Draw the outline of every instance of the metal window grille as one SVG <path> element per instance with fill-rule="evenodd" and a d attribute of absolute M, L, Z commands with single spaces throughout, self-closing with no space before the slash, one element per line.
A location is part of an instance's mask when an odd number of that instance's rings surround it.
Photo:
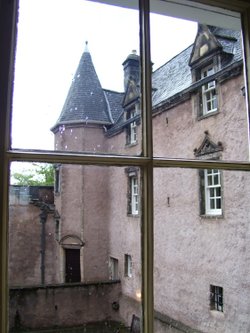
<path fill-rule="evenodd" d="M 218 286 L 211 285 L 210 288 L 210 306 L 212 310 L 214 310 L 218 311 L 223 312 L 223 288 Z"/>

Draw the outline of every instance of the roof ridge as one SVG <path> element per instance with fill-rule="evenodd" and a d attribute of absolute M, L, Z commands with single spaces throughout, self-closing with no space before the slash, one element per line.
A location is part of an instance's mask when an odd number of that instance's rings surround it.
<path fill-rule="evenodd" d="M 119 92 L 111 89 L 103 88 L 104 91 L 109 92 L 120 94 L 124 94 L 124 92 Z"/>

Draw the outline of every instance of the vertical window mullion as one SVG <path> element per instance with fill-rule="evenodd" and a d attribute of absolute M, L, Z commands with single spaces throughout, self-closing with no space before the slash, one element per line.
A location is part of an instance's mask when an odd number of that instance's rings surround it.
<path fill-rule="evenodd" d="M 142 155 L 148 158 L 149 162 L 147 166 L 143 167 L 142 173 L 143 177 L 142 182 L 142 190 L 141 197 L 143 201 L 142 204 L 142 235 L 141 239 L 142 257 L 142 332 L 147 333 L 152 333 L 154 330 L 153 326 L 154 318 L 153 287 L 153 155 L 152 132 L 152 125 L 151 76 L 151 69 L 152 71 L 150 52 L 150 0 L 139 0 L 140 32 L 140 45 L 141 67 L 141 96 L 142 132 Z"/>
<path fill-rule="evenodd" d="M 249 110 L 250 104 L 250 8 L 245 8 L 244 12 L 241 16 L 242 28 L 243 50 L 243 52 L 244 64 L 245 64 L 244 69 L 245 85 L 246 85 L 245 89 L 246 101 L 246 106 L 247 110 Z M 249 144 L 250 144 L 249 140 L 250 136 L 250 130 L 248 125 L 248 145 Z M 249 112 L 247 113 L 248 119 L 247 118 L 249 125 Z"/>
<path fill-rule="evenodd" d="M 0 332 L 7 332 L 8 322 L 8 298 L 9 294 L 8 289 L 7 274 L 8 270 L 7 266 L 8 238 L 8 194 L 9 170 L 10 164 L 7 155 L 7 151 L 10 147 L 10 116 L 14 71 L 14 61 L 15 57 L 14 52 L 17 28 L 18 6 L 18 1 L 0 1 L 1 10 L 0 11 L 0 56 L 1 60 L 0 65 L 0 137 L 0 159 L 1 163 L 0 172 L 0 225 L 0 254 L 1 258 L 0 273 L 0 324 Z"/>

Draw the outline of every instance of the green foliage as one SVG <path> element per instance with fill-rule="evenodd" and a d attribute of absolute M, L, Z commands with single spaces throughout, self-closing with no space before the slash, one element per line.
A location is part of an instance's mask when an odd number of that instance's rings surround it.
<path fill-rule="evenodd" d="M 13 185 L 38 186 L 52 186 L 54 183 L 54 169 L 52 164 L 40 164 L 32 163 L 32 167 L 29 169 L 22 170 L 21 172 L 16 172 L 12 173 L 11 177 L 12 181 L 11 181 Z"/>

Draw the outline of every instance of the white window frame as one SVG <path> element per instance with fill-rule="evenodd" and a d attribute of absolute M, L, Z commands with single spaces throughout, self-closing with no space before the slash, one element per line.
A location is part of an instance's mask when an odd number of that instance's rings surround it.
<path fill-rule="evenodd" d="M 215 112 L 219 109 L 217 107 L 218 103 L 216 89 L 216 82 L 217 81 L 213 80 L 202 86 L 202 114 L 205 115 Z M 213 65 L 209 65 L 201 70 L 201 78 L 204 78 L 214 74 L 214 67 Z M 215 105 L 212 108 L 211 105 Z"/>
<path fill-rule="evenodd" d="M 124 257 L 124 266 L 125 264 L 124 268 L 125 272 L 124 270 L 124 275 L 127 277 L 132 277 L 132 256 L 128 254 L 125 254 Z"/>
<path fill-rule="evenodd" d="M 134 176 L 130 176 L 130 182 L 131 204 L 131 214 L 134 215 L 138 215 L 139 213 L 139 188 L 138 179 L 137 175 L 132 175 Z"/>
<path fill-rule="evenodd" d="M 110 257 L 109 260 L 109 279 L 112 280 L 118 280 L 119 278 L 119 261 L 118 259 L 114 257 Z"/>
<path fill-rule="evenodd" d="M 134 121 L 130 123 L 130 143 L 133 144 L 137 142 L 137 128 L 136 121 Z M 130 119 L 131 118 L 135 117 L 136 113 L 136 112 L 137 111 L 133 110 L 130 115 Z"/>
<path fill-rule="evenodd" d="M 204 169 L 205 190 L 205 207 L 206 215 L 221 215 L 222 213 L 222 198 L 221 177 L 221 171 L 217 169 L 206 169 L 205 171 Z M 217 202 L 218 200 L 220 201 L 220 205 L 219 206 Z M 219 190 L 220 194 L 217 194 Z M 218 181 L 215 180 L 217 179 Z"/>
<path fill-rule="evenodd" d="M 135 120 L 130 123 L 129 122 L 128 135 L 128 143 L 129 145 L 133 145 L 137 143 L 137 124 Z M 128 119 L 133 119 L 138 113 L 138 106 L 139 105 L 135 104 L 134 109 L 129 109 L 131 110 L 127 111 L 128 113 Z"/>
<path fill-rule="evenodd" d="M 61 154 L 57 152 L 39 151 L 29 151 L 25 149 L 16 150 L 11 148 L 11 131 L 11 101 L 14 64 L 14 54 L 17 26 L 18 1 L 11 1 L 1 0 L 0 20 L 2 24 L 0 28 L 0 56 L 2 60 L 0 64 L 0 81 L 2 89 L 0 91 L 0 159 L 1 163 L 0 174 L 0 214 L 1 256 L 0 275 L 1 291 L 0 332 L 8 333 L 8 290 L 7 275 L 8 267 L 7 263 L 8 243 L 8 197 L 9 167 L 11 162 L 21 161 L 26 162 L 67 163 L 86 165 L 136 166 L 141 168 L 142 176 L 142 193 L 143 207 L 142 212 L 143 216 L 142 225 L 141 249 L 142 253 L 142 333 L 154 333 L 153 325 L 154 321 L 153 291 L 154 287 L 153 274 L 153 250 L 154 246 L 153 235 L 153 168 L 157 167 L 190 168 L 213 168 L 240 171 L 250 171 L 250 163 L 214 161 L 195 161 L 176 158 L 172 159 L 154 158 L 152 140 L 151 79 L 152 63 L 150 57 L 150 34 L 149 23 L 150 11 L 149 0 L 139 0 L 140 31 L 141 79 L 141 97 L 143 113 L 142 122 L 142 152 L 140 156 L 111 156 L 80 154 L 69 153 Z M 246 80 L 246 97 L 249 106 L 250 84 L 250 30 L 249 21 L 250 11 L 248 1 L 228 0 L 230 1 L 218 0 L 215 8 L 227 9 L 240 12 L 243 30 L 244 57 Z M 199 2 L 203 2 L 202 6 L 210 5 L 214 7 L 214 0 L 195 0 L 191 2 L 191 7 L 183 10 L 183 19 L 189 9 L 189 11 L 195 10 L 200 6 Z M 102 0 L 101 2 L 117 3 L 122 5 L 126 2 L 127 6 L 131 7 L 131 1 Z M 217 16 L 213 14 L 209 13 L 212 18 Z M 231 15 L 227 22 L 231 23 Z"/>

